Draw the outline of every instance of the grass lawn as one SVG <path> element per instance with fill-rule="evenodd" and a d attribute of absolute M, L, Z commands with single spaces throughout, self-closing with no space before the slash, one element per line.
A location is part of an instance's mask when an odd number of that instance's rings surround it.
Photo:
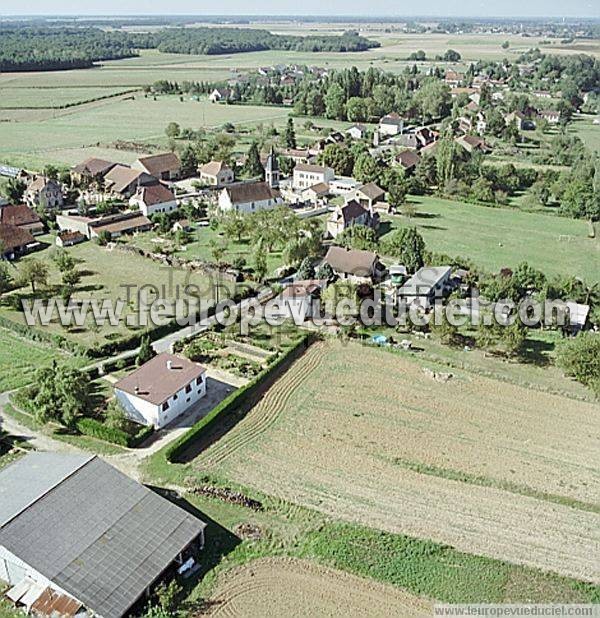
<path fill-rule="evenodd" d="M 209 299 L 213 297 L 211 282 L 207 276 L 197 273 L 172 268 L 142 257 L 118 250 L 110 250 L 99 246 L 94 242 L 86 242 L 66 250 L 77 260 L 78 270 L 83 274 L 82 279 L 73 297 L 75 299 L 120 299 L 126 302 L 123 315 L 133 315 L 137 308 L 137 297 L 134 291 L 132 302 L 127 303 L 127 295 L 125 286 L 135 286 L 136 291 L 143 286 L 154 286 L 159 290 L 161 299 L 175 299 L 179 285 L 180 294 L 185 285 L 197 285 L 201 299 Z M 43 328 L 52 334 L 59 334 L 86 346 L 101 344 L 132 333 L 139 328 L 134 325 L 128 326 L 123 319 L 116 325 L 112 325 L 108 322 L 101 326 L 94 326 L 90 316 L 83 327 L 73 327 L 68 330 L 61 326 L 57 316 L 49 325 Z M 53 248 L 49 247 L 40 252 L 36 253 L 34 257 L 47 263 L 50 273 L 48 291 L 56 291 L 60 281 L 60 274 L 51 259 Z M 0 314 L 17 321 L 24 322 L 24 314 L 6 305 L 0 308 Z M 22 288 L 12 294 L 31 297 L 31 288 Z M 222 282 L 221 292 L 232 289 L 231 283 Z M 40 239 L 52 243 L 52 237 L 45 236 Z"/>
<path fill-rule="evenodd" d="M 593 124 L 593 120 L 599 116 L 595 115 L 582 115 L 576 115 L 571 130 L 582 139 L 588 148 L 594 152 L 600 152 L 600 125 Z"/>
<path fill-rule="evenodd" d="M 582 278 L 589 283 L 600 282 L 600 240 L 588 238 L 589 226 L 586 221 L 523 212 L 507 208 L 497 208 L 474 205 L 427 196 L 410 198 L 417 208 L 417 216 L 410 221 L 402 216 L 383 217 L 391 223 L 391 229 L 408 225 L 416 226 L 423 236 L 429 249 L 435 252 L 468 258 L 484 269 L 495 272 L 504 267 L 514 267 L 525 261 L 549 275 L 570 275 Z"/>
<path fill-rule="evenodd" d="M 104 88 L 77 87 L 73 88 L 54 88 L 4 87 L 0 86 L 0 109 L 25 107 L 42 108 L 48 108 L 85 102 L 101 97 L 116 95 L 126 90 L 123 88 L 114 88 L 110 87 Z"/>
<path fill-rule="evenodd" d="M 211 241 L 222 241 L 223 237 L 209 227 L 200 227 L 192 232 L 193 241 L 174 252 L 176 256 L 189 260 L 199 260 L 209 262 L 215 262 L 212 254 Z M 224 254 L 223 260 L 230 263 L 237 257 L 243 257 L 249 267 L 252 263 L 253 245 L 244 238 L 241 242 L 227 242 L 227 249 Z M 155 231 L 138 234 L 131 242 L 142 249 L 153 251 L 159 251 L 164 247 L 171 245 L 170 241 L 162 242 L 159 235 Z M 267 260 L 268 272 L 272 275 L 275 270 L 283 265 L 282 251 L 274 251 L 268 254 Z"/>
<path fill-rule="evenodd" d="M 82 366 L 90 362 L 80 357 L 68 355 L 47 344 L 35 342 L 21 337 L 9 330 L 0 327 L 0 392 L 19 388 L 31 382 L 35 371 L 41 367 L 49 364 L 54 360 L 58 360 L 78 366 Z"/>

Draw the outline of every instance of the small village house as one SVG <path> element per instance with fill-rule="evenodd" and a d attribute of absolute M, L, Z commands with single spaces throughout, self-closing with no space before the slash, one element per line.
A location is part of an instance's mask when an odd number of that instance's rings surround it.
<path fill-rule="evenodd" d="M 24 198 L 27 204 L 32 207 L 51 208 L 61 208 L 64 202 L 61 185 L 57 180 L 51 179 L 44 176 L 37 176 L 29 185 L 25 191 Z"/>
<path fill-rule="evenodd" d="M 471 153 L 475 151 L 479 151 L 485 153 L 489 152 L 491 149 L 487 144 L 483 138 L 476 136 L 468 135 L 457 137 L 455 141 L 468 152 Z"/>
<path fill-rule="evenodd" d="M 233 183 L 235 179 L 233 170 L 223 161 L 214 161 L 214 160 L 199 167 L 200 180 L 211 186 L 219 188 Z"/>
<path fill-rule="evenodd" d="M 86 237 L 81 232 L 73 231 L 66 231 L 66 230 L 58 233 L 55 240 L 56 245 L 63 248 L 75 245 L 85 241 Z"/>
<path fill-rule="evenodd" d="M 218 203 L 219 209 L 223 211 L 233 211 L 244 213 L 250 213 L 262 210 L 272 209 L 279 205 L 283 204 L 283 200 L 278 189 L 270 187 L 268 183 L 264 182 L 253 182 L 251 183 L 240 183 L 224 187 L 219 194 Z"/>
<path fill-rule="evenodd" d="M 137 206 L 144 216 L 149 217 L 155 214 L 160 213 L 168 213 L 177 209 L 178 205 L 175 196 L 172 191 L 160 183 L 151 185 L 138 187 L 135 194 L 130 198 L 129 202 L 130 206 Z"/>
<path fill-rule="evenodd" d="M 419 153 L 411 150 L 406 150 L 397 154 L 394 159 L 395 163 L 402 167 L 406 173 L 412 173 L 416 167 L 420 159 Z"/>
<path fill-rule="evenodd" d="M 293 171 L 293 176 L 292 185 L 294 189 L 305 189 L 320 183 L 328 184 L 335 176 L 333 169 L 329 167 L 311 164 L 305 164 L 301 163 L 296 165 Z"/>
<path fill-rule="evenodd" d="M 358 283 L 369 282 L 369 283 L 381 280 L 385 272 L 385 268 L 375 253 L 368 251 L 349 249 L 336 246 L 330 246 L 326 255 L 324 261 L 329 264 L 336 275 L 343 279 Z"/>
<path fill-rule="evenodd" d="M 88 158 L 81 163 L 75 166 L 71 170 L 71 178 L 76 182 L 94 182 L 104 177 L 111 169 L 117 165 L 116 163 L 97 158 Z"/>
<path fill-rule="evenodd" d="M 231 98 L 233 91 L 229 88 L 215 88 L 210 94 L 208 98 L 211 103 L 215 103 L 226 102 Z"/>
<path fill-rule="evenodd" d="M 351 177 L 338 176 L 329 182 L 329 187 L 331 195 L 346 196 L 353 193 L 361 185 L 358 181 Z"/>
<path fill-rule="evenodd" d="M 561 116 L 560 111 L 548 110 L 540 110 L 538 113 L 538 117 L 543 119 L 550 124 L 558 124 L 560 120 Z"/>
<path fill-rule="evenodd" d="M 206 368 L 185 358 L 162 352 L 114 384 L 115 396 L 131 420 L 160 429 L 184 414 L 206 394 Z"/>
<path fill-rule="evenodd" d="M 355 140 L 360 140 L 365 138 L 367 134 L 367 128 L 365 125 L 357 123 L 346 129 L 345 133 Z"/>
<path fill-rule="evenodd" d="M 385 136 L 393 136 L 403 133 L 404 121 L 395 111 L 382 117 L 379 122 L 378 129 L 380 135 Z"/>
<path fill-rule="evenodd" d="M 311 203 L 314 205 L 324 204 L 329 193 L 330 192 L 329 185 L 325 183 L 318 183 L 302 191 L 302 199 Z"/>
<path fill-rule="evenodd" d="M 38 616 L 120 618 L 145 604 L 153 586 L 171 573 L 196 564 L 204 544 L 205 523 L 157 493 L 130 478 L 95 455 L 42 452 L 32 452 L 0 470 L 0 579 L 8 585 L 5 595 L 7 600 L 26 613 Z"/>
<path fill-rule="evenodd" d="M 167 152 L 138 158 L 132 165 L 133 168 L 144 172 L 162 181 L 170 181 L 177 180 L 181 175 L 181 163 L 177 154 L 173 152 Z"/>
<path fill-rule="evenodd" d="M 316 315 L 315 301 L 319 299 L 322 291 L 326 285 L 326 280 L 298 280 L 289 285 L 284 288 L 279 297 L 278 310 L 278 315 L 286 318 L 290 318 L 301 322 L 311 318 Z"/>
<path fill-rule="evenodd" d="M 362 206 L 372 211 L 376 205 L 383 202 L 385 198 L 385 191 L 375 183 L 371 182 L 360 186 L 356 190 L 354 194 L 354 199 Z"/>
<path fill-rule="evenodd" d="M 372 208 L 364 206 L 355 200 L 350 200 L 345 205 L 336 207 L 327 220 L 326 229 L 327 236 L 331 238 L 335 238 L 347 229 L 356 225 L 362 225 L 376 229 L 379 225 L 379 214 L 373 212 Z"/>

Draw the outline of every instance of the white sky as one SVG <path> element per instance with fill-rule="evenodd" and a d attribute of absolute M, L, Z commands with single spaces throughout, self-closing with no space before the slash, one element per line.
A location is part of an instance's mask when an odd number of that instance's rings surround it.
<path fill-rule="evenodd" d="M 61 14 L 76 15 L 144 15 L 153 14 L 164 15 L 166 10 L 171 14 L 199 15 L 220 14 L 262 14 L 283 15 L 288 14 L 345 15 L 448 16 L 551 17 L 600 17 L 600 0 L 572 0 L 568 2 L 555 0 L 505 0 L 492 2 L 480 0 L 425 0 L 418 3 L 403 1 L 370 0 L 366 2 L 357 0 L 305 0 L 301 3 L 290 0 L 262 0 L 258 3 L 245 0 L 222 0 L 218 3 L 192 0 L 171 0 L 167 4 L 162 0 L 89 0 L 85 2 L 68 0 L 30 0 L 25 4 L 3 1 L 0 5 L 0 15 L 56 15 Z"/>

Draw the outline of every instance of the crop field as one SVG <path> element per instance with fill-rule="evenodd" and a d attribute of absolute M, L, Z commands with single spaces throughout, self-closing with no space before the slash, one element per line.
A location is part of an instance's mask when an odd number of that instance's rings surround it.
<path fill-rule="evenodd" d="M 472 259 L 479 267 L 496 272 L 504 267 L 514 267 L 524 260 L 548 275 L 566 275 L 580 277 L 591 283 L 600 282 L 600 240 L 587 237 L 590 231 L 588 222 L 540 214 L 522 212 L 516 209 L 486 207 L 431 197 L 412 197 L 418 215 L 409 221 L 403 217 L 390 217 L 392 228 L 408 225 L 417 226 L 429 247 L 436 252 Z"/>
<path fill-rule="evenodd" d="M 206 601 L 209 608 L 205 615 L 213 617 L 235 616 L 240 618 L 247 617 L 284 615 L 309 616 L 342 616 L 361 617 L 367 615 L 375 617 L 400 616 L 406 617 L 431 615 L 431 604 L 400 590 L 339 571 L 319 566 L 306 561 L 284 558 L 258 559 L 222 575 L 217 582 L 216 592 Z"/>
<path fill-rule="evenodd" d="M 600 427 L 596 405 L 529 389 L 456 370 L 447 382 L 431 378 L 420 362 L 380 350 L 338 342 L 315 344 L 263 397 L 232 431 L 193 460 L 194 467 L 345 520 L 450 545 L 460 550 L 600 583 L 600 570 L 594 557 L 600 550 L 599 459 L 596 446 Z"/>
<path fill-rule="evenodd" d="M 196 285 L 202 293 L 202 298 L 213 298 L 209 279 L 204 275 L 162 266 L 158 263 L 137 255 L 101 247 L 93 242 L 85 242 L 66 250 L 77 260 L 77 268 L 82 274 L 82 279 L 73 297 L 74 300 L 91 299 L 127 300 L 126 286 L 136 286 L 135 291 L 145 285 L 156 286 L 161 292 L 161 298 L 175 298 L 178 286 L 181 291 L 185 285 Z M 107 322 L 101 326 L 94 326 L 90 316 L 83 327 L 72 326 L 68 330 L 59 323 L 57 315 L 50 324 L 42 328 L 51 334 L 59 334 L 84 345 L 102 344 L 121 336 L 133 333 L 138 327 L 134 326 L 128 327 L 123 320 L 114 326 Z M 50 274 L 48 283 L 50 291 L 55 290 L 59 297 L 60 274 L 51 259 L 52 249 L 48 248 L 33 255 L 47 263 Z M 0 314 L 13 320 L 24 323 L 24 315 L 6 304 L 0 308 Z M 137 308 L 137 295 L 130 302 L 125 304 L 124 316 L 131 315 Z M 28 298 L 31 294 L 31 288 L 23 288 L 14 293 Z M 45 241 L 50 241 L 52 237 L 44 237 Z M 223 286 L 228 287 L 226 281 Z"/>

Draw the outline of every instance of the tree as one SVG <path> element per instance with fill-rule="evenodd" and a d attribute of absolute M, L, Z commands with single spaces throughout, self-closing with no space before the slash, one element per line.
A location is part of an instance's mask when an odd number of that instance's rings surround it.
<path fill-rule="evenodd" d="M 335 241 L 338 245 L 349 248 L 359 250 L 365 250 L 372 251 L 376 249 L 377 243 L 377 234 L 373 228 L 362 225 L 352 225 L 336 237 Z"/>
<path fill-rule="evenodd" d="M 506 40 L 502 43 L 501 47 L 505 50 L 509 48 L 510 46 L 510 42 L 507 40 Z"/>
<path fill-rule="evenodd" d="M 121 430 L 126 427 L 127 419 L 126 415 L 121 405 L 117 399 L 113 397 L 110 401 L 104 413 L 104 420 L 107 427 Z"/>
<path fill-rule="evenodd" d="M 564 341 L 559 347 L 557 353 L 557 364 L 567 375 L 573 377 L 578 381 L 591 389 L 600 397 L 600 335 L 592 332 L 581 332 L 576 337 Z"/>
<path fill-rule="evenodd" d="M 388 202 L 393 209 L 398 210 L 405 202 L 407 193 L 405 184 L 400 182 L 396 182 L 391 185 L 388 191 Z"/>
<path fill-rule="evenodd" d="M 242 236 L 247 232 L 248 226 L 247 218 L 242 214 L 236 211 L 230 211 L 222 216 L 220 223 L 220 226 L 224 234 L 228 239 L 237 241 L 238 243 L 241 242 Z"/>
<path fill-rule="evenodd" d="M 249 148 L 246 161 L 243 168 L 244 174 L 250 177 L 258 177 L 256 176 L 264 177 L 264 169 L 260 159 L 259 149 L 256 141 L 253 141 Z"/>
<path fill-rule="evenodd" d="M 382 245 L 383 253 L 392 257 L 399 259 L 409 272 L 414 272 L 424 265 L 425 243 L 422 237 L 416 229 L 417 228 L 409 227 L 393 231 L 382 239 Z"/>
<path fill-rule="evenodd" d="M 226 239 L 218 239 L 220 240 L 214 239 L 210 239 L 209 244 L 213 258 L 216 263 L 220 263 L 227 250 L 228 246 Z"/>
<path fill-rule="evenodd" d="M 143 336 L 140 341 L 140 345 L 136 359 L 136 365 L 140 366 L 152 359 L 156 355 L 151 345 L 149 336 Z"/>
<path fill-rule="evenodd" d="M 358 302 L 357 285 L 347 280 L 341 280 L 328 286 L 324 291 L 322 295 L 323 304 L 327 313 L 335 317 L 341 317 L 349 315 L 354 315 L 358 309 Z M 344 311 L 338 311 L 339 305 L 343 301 L 350 301 L 350 307 L 344 307 Z"/>
<path fill-rule="evenodd" d="M 21 283 L 31 285 L 32 291 L 34 294 L 36 290 L 36 285 L 46 285 L 48 278 L 48 266 L 43 262 L 35 258 L 30 258 L 22 260 L 19 271 L 19 279 Z"/>
<path fill-rule="evenodd" d="M 35 395 L 32 399 L 36 420 L 41 423 L 46 423 L 50 421 L 54 421 L 70 428 L 74 427 L 76 420 L 88 410 L 90 398 L 90 381 L 87 374 L 66 365 L 59 365 L 54 360 L 52 365 L 38 370 L 35 377 Z"/>
<path fill-rule="evenodd" d="M 377 182 L 381 173 L 381 168 L 369 153 L 361 153 L 356 159 L 353 169 L 353 177 L 360 182 L 363 183 Z"/>
<path fill-rule="evenodd" d="M 27 187 L 27 185 L 21 180 L 17 178 L 11 178 L 7 183 L 5 188 L 5 192 L 7 197 L 10 202 L 14 204 L 20 204 L 23 200 L 23 196 Z"/>
<path fill-rule="evenodd" d="M 461 59 L 461 54 L 458 52 L 452 49 L 448 49 L 445 53 L 442 58 L 444 61 L 453 62 L 459 62 Z"/>
<path fill-rule="evenodd" d="M 298 270 L 296 274 L 297 279 L 302 280 L 306 280 L 313 279 L 315 274 L 315 270 L 313 266 L 312 261 L 309 257 L 305 257 L 302 261 Z"/>
<path fill-rule="evenodd" d="M 289 117 L 287 121 L 284 138 L 285 143 L 287 148 L 295 149 L 297 145 L 295 132 L 293 118 Z"/>
<path fill-rule="evenodd" d="M 352 122 L 363 122 L 367 120 L 369 114 L 368 103 L 363 97 L 352 97 L 347 101 L 346 110 L 347 119 Z"/>
<path fill-rule="evenodd" d="M 65 250 L 61 248 L 57 248 L 54 252 L 52 256 L 52 261 L 54 262 L 61 273 L 64 273 L 74 269 L 75 265 L 75 261 L 73 257 Z"/>
<path fill-rule="evenodd" d="M 170 139 L 175 139 L 180 136 L 181 130 L 179 124 L 175 122 L 170 122 L 165 129 L 166 136 Z"/>
<path fill-rule="evenodd" d="M 178 600 L 182 592 L 182 588 L 173 578 L 168 585 L 163 583 L 158 587 L 156 593 L 159 605 L 160 608 L 169 616 L 173 616 L 175 613 L 177 608 Z"/>
<path fill-rule="evenodd" d="M 460 338 L 458 330 L 458 327 L 450 323 L 444 310 L 440 312 L 441 319 L 438 319 L 438 324 L 435 323 L 435 320 L 431 320 L 429 324 L 432 334 L 440 339 L 443 344 L 450 345 L 455 345 L 460 342 Z"/>
<path fill-rule="evenodd" d="M 320 280 L 325 280 L 331 283 L 335 278 L 335 274 L 331 266 L 327 262 L 323 262 L 317 270 L 315 274 L 316 278 Z"/>
<path fill-rule="evenodd" d="M 182 173 L 187 176 L 192 175 L 196 172 L 198 165 L 198 161 L 196 153 L 193 147 L 189 143 L 183 150 L 180 155 L 181 167 Z"/>
<path fill-rule="evenodd" d="M 351 150 L 344 145 L 335 143 L 331 144 L 328 144 L 319 156 L 319 162 L 323 165 L 333 168 L 337 175 L 348 176 L 352 174 L 354 165 L 354 156 Z"/>
<path fill-rule="evenodd" d="M 12 286 L 13 280 L 12 276 L 9 270 L 8 266 L 5 261 L 0 261 L 0 297 L 6 292 L 10 290 Z"/>
<path fill-rule="evenodd" d="M 263 247 L 263 243 L 260 242 L 255 246 L 252 257 L 253 265 L 253 270 L 257 281 L 262 283 L 268 271 L 267 260 L 267 256 L 265 251 Z"/>
<path fill-rule="evenodd" d="M 329 87 L 324 98 L 325 106 L 325 117 L 332 119 L 343 120 L 345 116 L 345 96 L 343 88 L 337 83 L 333 82 Z"/>
<path fill-rule="evenodd" d="M 401 215 L 409 219 L 409 220 L 413 218 L 417 214 L 417 210 L 413 202 L 404 202 L 400 207 L 400 211 Z"/>

